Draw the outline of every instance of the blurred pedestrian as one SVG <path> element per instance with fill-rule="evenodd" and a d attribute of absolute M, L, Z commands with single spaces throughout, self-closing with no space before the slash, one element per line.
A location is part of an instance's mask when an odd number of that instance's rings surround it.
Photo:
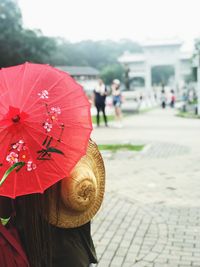
<path fill-rule="evenodd" d="M 106 102 L 105 104 L 107 93 L 107 89 L 102 79 L 100 79 L 99 78 L 98 83 L 94 90 L 94 103 L 97 111 L 96 118 L 97 127 L 101 126 L 100 125 L 100 111 L 102 111 L 104 120 L 105 126 L 108 127 L 107 120 L 106 111 L 105 113 Z"/>
<path fill-rule="evenodd" d="M 166 99 L 166 94 L 164 89 L 162 89 L 161 94 L 161 105 L 164 110 L 166 106 L 167 97 Z"/>
<path fill-rule="evenodd" d="M 171 108 L 174 108 L 175 102 L 175 93 L 173 89 L 170 91 L 170 104 Z"/>
<path fill-rule="evenodd" d="M 119 121 L 119 125 L 117 126 L 121 127 L 122 126 L 121 122 L 122 118 L 121 108 L 122 98 L 120 87 L 120 81 L 118 79 L 114 79 L 111 86 L 112 92 L 113 101 L 113 105 L 115 110 L 115 118 L 118 123 Z"/>

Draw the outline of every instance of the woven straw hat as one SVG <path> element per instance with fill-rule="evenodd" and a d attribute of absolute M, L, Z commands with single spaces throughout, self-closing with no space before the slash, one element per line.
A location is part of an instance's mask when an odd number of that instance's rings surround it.
<path fill-rule="evenodd" d="M 59 207 L 59 214 L 57 214 L 56 209 L 57 207 L 56 198 L 52 198 L 51 203 L 51 209 L 49 221 L 51 224 L 61 228 L 72 228 L 80 226 L 86 223 L 92 219 L 99 209 L 101 205 L 103 199 L 105 187 L 105 170 L 103 160 L 97 146 L 94 142 L 90 140 L 88 146 L 87 150 L 87 154 L 80 160 L 71 172 L 70 177 L 64 178 L 61 182 L 61 196 L 62 200 Z"/>

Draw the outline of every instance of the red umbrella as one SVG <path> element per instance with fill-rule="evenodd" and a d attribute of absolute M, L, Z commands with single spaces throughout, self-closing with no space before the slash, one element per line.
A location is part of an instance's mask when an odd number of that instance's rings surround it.
<path fill-rule="evenodd" d="M 48 65 L 25 63 L 26 64 L 1 69 L 0 72 L 0 175 L 0 195 L 15 198 L 16 196 L 29 194 L 38 192 L 42 193 L 46 189 L 68 175 L 72 169 L 79 160 L 85 154 L 92 127 L 90 112 L 90 105 L 80 85 L 75 82 L 69 75 Z"/>

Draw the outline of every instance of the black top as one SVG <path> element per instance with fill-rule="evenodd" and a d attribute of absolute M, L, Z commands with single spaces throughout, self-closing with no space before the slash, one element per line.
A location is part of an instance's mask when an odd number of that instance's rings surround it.
<path fill-rule="evenodd" d="M 102 95 L 98 92 L 95 91 L 97 90 L 94 90 L 95 100 L 95 105 L 97 106 L 101 106 L 105 105 L 106 95 L 107 90 L 105 87 L 105 93 L 106 94 Z"/>
<path fill-rule="evenodd" d="M 53 248 L 52 246 L 52 267 L 88 267 L 92 263 L 97 263 L 97 258 L 96 253 L 93 242 L 91 236 L 91 230 L 90 222 L 82 226 L 75 228 L 59 228 L 49 224 L 51 231 Z M 25 245 L 25 241 L 23 229 L 19 226 L 18 228 L 21 240 L 23 245 Z M 43 263 L 44 267 L 49 267 Z M 26 246 L 24 248 L 26 251 Z"/>
<path fill-rule="evenodd" d="M 95 250 L 93 242 L 91 237 L 90 222 L 80 227 L 68 229 L 60 228 L 52 226 L 53 255 L 53 267 L 88 267 L 90 263 L 97 263 L 97 259 Z"/>

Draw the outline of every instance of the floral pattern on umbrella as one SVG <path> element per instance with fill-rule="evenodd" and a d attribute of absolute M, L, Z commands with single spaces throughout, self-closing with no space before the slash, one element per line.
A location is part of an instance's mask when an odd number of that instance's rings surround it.
<path fill-rule="evenodd" d="M 0 155 L 0 195 L 14 197 L 43 191 L 58 181 L 67 176 L 78 161 L 85 154 L 92 129 L 92 125 L 90 113 L 90 104 L 81 86 L 74 81 L 69 75 L 50 66 L 46 65 L 26 63 L 22 65 L 12 67 L 0 70 L 0 149 L 2 152 Z"/>

